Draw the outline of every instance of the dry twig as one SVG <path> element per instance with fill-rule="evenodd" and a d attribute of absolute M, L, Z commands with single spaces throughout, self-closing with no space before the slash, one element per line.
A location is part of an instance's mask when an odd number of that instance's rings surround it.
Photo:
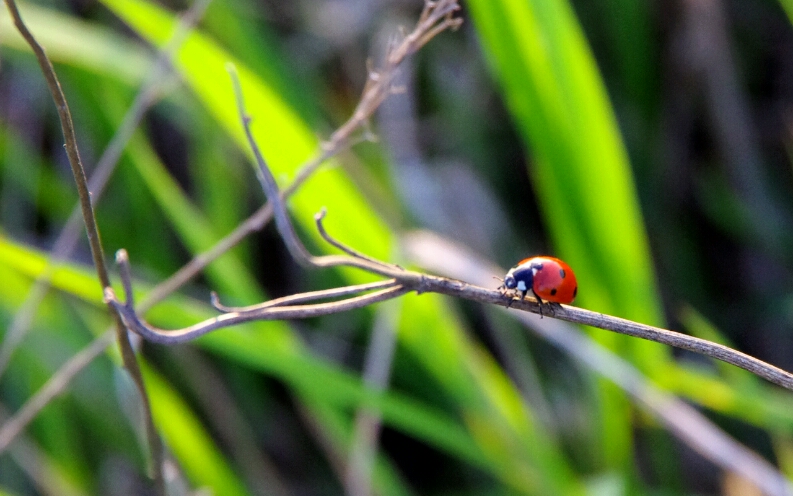
<path fill-rule="evenodd" d="M 518 320 L 529 330 L 566 353 L 592 371 L 607 379 L 624 391 L 638 406 L 651 414 L 673 434 L 703 456 L 721 468 L 738 474 L 753 482 L 768 495 L 788 496 L 793 493 L 793 486 L 776 467 L 728 435 L 693 406 L 657 386 L 637 368 L 576 327 L 555 319 L 538 319 L 525 312 L 508 312 L 511 316 Z M 421 231 L 405 236 L 405 248 L 409 258 L 419 265 L 444 274 L 464 274 L 467 279 L 485 285 L 499 269 L 489 261 L 481 259 L 466 249 L 430 232 Z"/>
<path fill-rule="evenodd" d="M 14 21 L 15 26 L 32 49 L 38 61 L 56 106 L 65 142 L 65 147 L 77 188 L 93 261 L 102 287 L 107 287 L 110 283 L 107 268 L 105 264 L 102 244 L 84 169 L 80 157 L 73 122 L 68 104 L 53 66 L 42 47 L 36 40 L 23 21 L 14 0 L 4 0 Z M 140 370 L 127 333 L 119 315 L 113 312 L 116 323 L 116 335 L 124 365 L 130 374 L 141 396 L 143 406 L 147 438 L 150 450 L 152 474 L 157 493 L 165 496 L 165 486 L 162 469 L 163 455 L 163 446 L 154 426 L 149 400 Z"/>
<path fill-rule="evenodd" d="M 217 329 L 245 322 L 260 320 L 285 320 L 307 318 L 342 312 L 399 296 L 411 291 L 419 293 L 434 292 L 487 304 L 493 304 L 540 314 L 540 305 L 532 298 L 522 299 L 496 290 L 479 287 L 457 280 L 413 271 L 394 269 L 374 264 L 370 260 L 338 255 L 325 260 L 329 264 L 321 266 L 346 265 L 394 279 L 396 284 L 372 294 L 331 303 L 311 305 L 296 305 L 274 306 L 265 304 L 251 307 L 257 310 L 230 312 L 187 328 L 171 331 L 156 328 L 142 321 L 136 314 L 130 302 L 131 286 L 128 262 L 125 252 L 120 252 L 118 257 L 127 298 L 126 304 L 119 301 L 111 288 L 106 288 L 105 298 L 119 310 L 129 328 L 146 339 L 163 344 L 173 344 L 185 342 Z M 724 361 L 749 371 L 787 389 L 793 390 L 793 374 L 731 348 L 705 340 L 675 332 L 566 305 L 543 304 L 543 316 L 599 328 L 649 340 L 691 351 Z M 317 216 L 318 227 L 327 241 L 334 241 L 321 229 L 322 214 Z M 339 295 L 340 288 L 328 290 L 328 295 Z M 324 292 L 314 292 L 310 299 L 315 299 Z M 361 288 L 347 287 L 345 291 Z M 290 298 L 302 298 L 302 294 Z"/>
<path fill-rule="evenodd" d="M 241 120 L 258 165 L 257 175 L 269 201 L 259 217 L 268 220 L 273 215 L 291 253 L 297 262 L 307 266 L 328 267 L 339 265 L 359 266 L 363 264 L 371 272 L 392 278 L 398 275 L 402 279 L 417 275 L 392 264 L 375 260 L 341 244 L 328 236 L 321 223 L 324 212 L 317 215 L 317 227 L 328 242 L 342 249 L 348 256 L 333 255 L 316 257 L 310 254 L 297 238 L 283 205 L 283 198 L 294 191 L 331 153 L 337 153 L 340 147 L 351 141 L 353 132 L 362 127 L 380 104 L 393 90 L 392 84 L 399 64 L 426 43 L 431 37 L 448 28 L 456 28 L 462 21 L 451 16 L 460 8 L 455 0 L 427 1 L 417 27 L 388 53 L 384 68 L 379 71 L 371 71 L 360 101 L 351 118 L 335 132 L 324 146 L 321 155 L 304 167 L 287 190 L 281 193 L 250 131 L 250 118 L 245 114 L 241 88 L 234 69 L 230 67 Z M 175 332 L 169 332 L 143 324 L 137 317 L 133 304 L 127 254 L 122 250 L 117 254 L 126 293 L 126 303 L 121 303 L 109 286 L 105 291 L 106 300 L 125 316 L 128 325 L 146 339 L 165 344 L 188 341 L 215 329 L 251 320 L 303 318 L 322 315 L 364 306 L 379 301 L 403 294 L 409 290 L 404 286 L 396 285 L 371 294 L 334 303 L 294 306 L 280 306 L 269 303 L 254 306 L 256 310 L 247 309 L 228 313 L 206 322 Z M 298 299 L 317 299 L 335 296 L 321 293 L 309 297 L 304 295 Z M 223 308 L 215 298 L 212 303 Z"/>
<path fill-rule="evenodd" d="M 196 0 L 181 18 L 170 39 L 158 55 L 151 72 L 142 85 L 133 102 L 111 140 L 98 161 L 88 183 L 88 189 L 91 193 L 91 204 L 96 207 L 127 143 L 148 109 L 159 100 L 168 81 L 166 77 L 170 72 L 172 59 L 174 54 L 194 26 L 203 15 L 211 0 Z M 82 230 L 81 205 L 78 204 L 73 210 L 53 245 L 44 271 L 38 277 L 23 303 L 16 313 L 0 346 L 0 376 L 2 376 L 16 348 L 30 327 L 37 308 L 49 289 L 50 281 L 56 265 L 69 257 L 77 245 Z"/>

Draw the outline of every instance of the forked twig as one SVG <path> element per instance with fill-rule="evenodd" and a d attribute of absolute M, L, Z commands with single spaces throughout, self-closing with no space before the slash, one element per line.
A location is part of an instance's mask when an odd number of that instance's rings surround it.
<path fill-rule="evenodd" d="M 117 298 L 112 288 L 105 288 L 105 300 L 117 310 L 128 328 L 145 339 L 162 344 L 175 344 L 187 342 L 215 330 L 247 322 L 266 320 L 288 320 L 310 318 L 328 315 L 363 307 L 402 295 L 411 290 L 401 285 L 390 284 L 383 289 L 365 295 L 334 302 L 308 305 L 294 305 L 272 306 L 245 311 L 225 313 L 219 316 L 179 330 L 169 331 L 152 326 L 139 318 L 134 308 L 128 256 L 125 250 L 119 250 L 116 257 L 127 302 L 122 303 Z"/>
<path fill-rule="evenodd" d="M 434 1 L 426 0 L 424 8 L 417 24 L 413 31 L 404 37 L 400 43 L 393 45 L 386 55 L 383 67 L 379 69 L 370 68 L 367 81 L 364 87 L 361 98 L 350 120 L 332 134 L 326 145 L 330 149 L 334 148 L 339 141 L 347 139 L 357 128 L 366 123 L 385 98 L 395 90 L 393 84 L 398 74 L 398 66 L 403 62 L 405 58 L 415 53 L 430 40 L 446 29 L 456 30 L 462 23 L 463 19 L 452 17 L 460 8 L 457 0 L 444 0 Z"/>
<path fill-rule="evenodd" d="M 279 198 L 283 199 L 290 196 L 326 161 L 345 149 L 360 141 L 352 136 L 359 129 L 364 128 L 363 139 L 371 140 L 375 139 L 367 126 L 369 120 L 385 97 L 393 91 L 392 83 L 401 63 L 409 56 L 415 53 L 432 37 L 437 35 L 444 29 L 457 29 L 463 20 L 449 17 L 460 8 L 456 0 L 427 1 L 419 20 L 411 33 L 406 36 L 387 53 L 384 68 L 369 70 L 368 78 L 358 104 L 349 119 L 334 131 L 326 142 L 321 143 L 320 151 L 315 157 L 300 168 L 291 184 L 284 189 Z M 143 312 L 178 289 L 210 263 L 237 244 L 249 234 L 261 229 L 273 218 L 273 199 L 268 197 L 268 203 L 260 208 L 231 233 L 209 250 L 201 254 L 150 292 L 140 305 L 139 311 Z M 435 29 L 442 24 L 443 29 Z"/>

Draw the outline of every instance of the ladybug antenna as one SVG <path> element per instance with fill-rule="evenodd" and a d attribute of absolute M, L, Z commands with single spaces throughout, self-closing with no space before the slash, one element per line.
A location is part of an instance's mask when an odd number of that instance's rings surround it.
<path fill-rule="evenodd" d="M 505 288 L 504 284 L 504 280 L 502 278 L 495 276 L 491 276 L 495 279 L 501 282 L 502 284 L 496 289 L 501 289 Z"/>

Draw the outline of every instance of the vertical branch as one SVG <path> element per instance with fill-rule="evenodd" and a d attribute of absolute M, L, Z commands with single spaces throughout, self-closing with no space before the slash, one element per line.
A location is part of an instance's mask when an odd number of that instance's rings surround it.
<path fill-rule="evenodd" d="M 102 287 L 109 286 L 109 278 L 103 258 L 103 252 L 88 188 L 86 175 L 79 155 L 73 123 L 69 107 L 53 67 L 43 48 L 35 39 L 24 23 L 14 0 L 4 0 L 7 6 L 17 29 L 34 52 L 56 106 L 63 134 L 68 160 L 74 175 L 94 263 L 97 269 Z"/>
<path fill-rule="evenodd" d="M 166 78 L 171 68 L 170 62 L 174 54 L 192 28 L 202 16 L 211 0 L 196 0 L 182 17 L 169 42 L 165 45 L 154 63 L 152 71 L 143 84 L 117 130 L 98 161 L 88 181 L 88 189 L 91 193 L 91 203 L 95 208 L 104 191 L 107 184 L 129 139 L 148 109 L 158 101 L 168 80 Z M 0 346 L 0 378 L 3 375 L 15 350 L 29 329 L 38 306 L 49 290 L 51 277 L 57 263 L 67 259 L 74 249 L 81 235 L 82 225 L 81 219 L 82 209 L 79 203 L 73 209 L 66 223 L 52 246 L 45 271 L 39 275 L 21 307 L 17 310 Z"/>
<path fill-rule="evenodd" d="M 56 106 L 64 138 L 66 151 L 77 189 L 92 256 L 102 288 L 109 287 L 110 283 L 99 232 L 84 169 L 79 154 L 73 122 L 68 104 L 52 64 L 42 47 L 36 40 L 23 21 L 17 6 L 14 0 L 4 0 L 13 20 L 15 26 L 34 52 Z M 149 400 L 140 370 L 126 330 L 118 313 L 113 309 L 112 305 L 108 305 L 115 320 L 117 338 L 125 367 L 132 377 L 141 396 L 151 457 L 152 474 L 157 492 L 160 496 L 165 496 L 165 487 L 162 469 L 163 455 L 163 446 L 154 426 Z"/>

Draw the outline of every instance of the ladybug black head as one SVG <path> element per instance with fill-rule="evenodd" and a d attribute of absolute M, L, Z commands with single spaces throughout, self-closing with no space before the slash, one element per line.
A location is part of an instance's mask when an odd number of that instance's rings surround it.
<path fill-rule="evenodd" d="M 504 286 L 508 289 L 515 289 L 517 285 L 517 282 L 514 276 L 510 273 L 508 273 L 505 277 L 504 282 Z"/>

